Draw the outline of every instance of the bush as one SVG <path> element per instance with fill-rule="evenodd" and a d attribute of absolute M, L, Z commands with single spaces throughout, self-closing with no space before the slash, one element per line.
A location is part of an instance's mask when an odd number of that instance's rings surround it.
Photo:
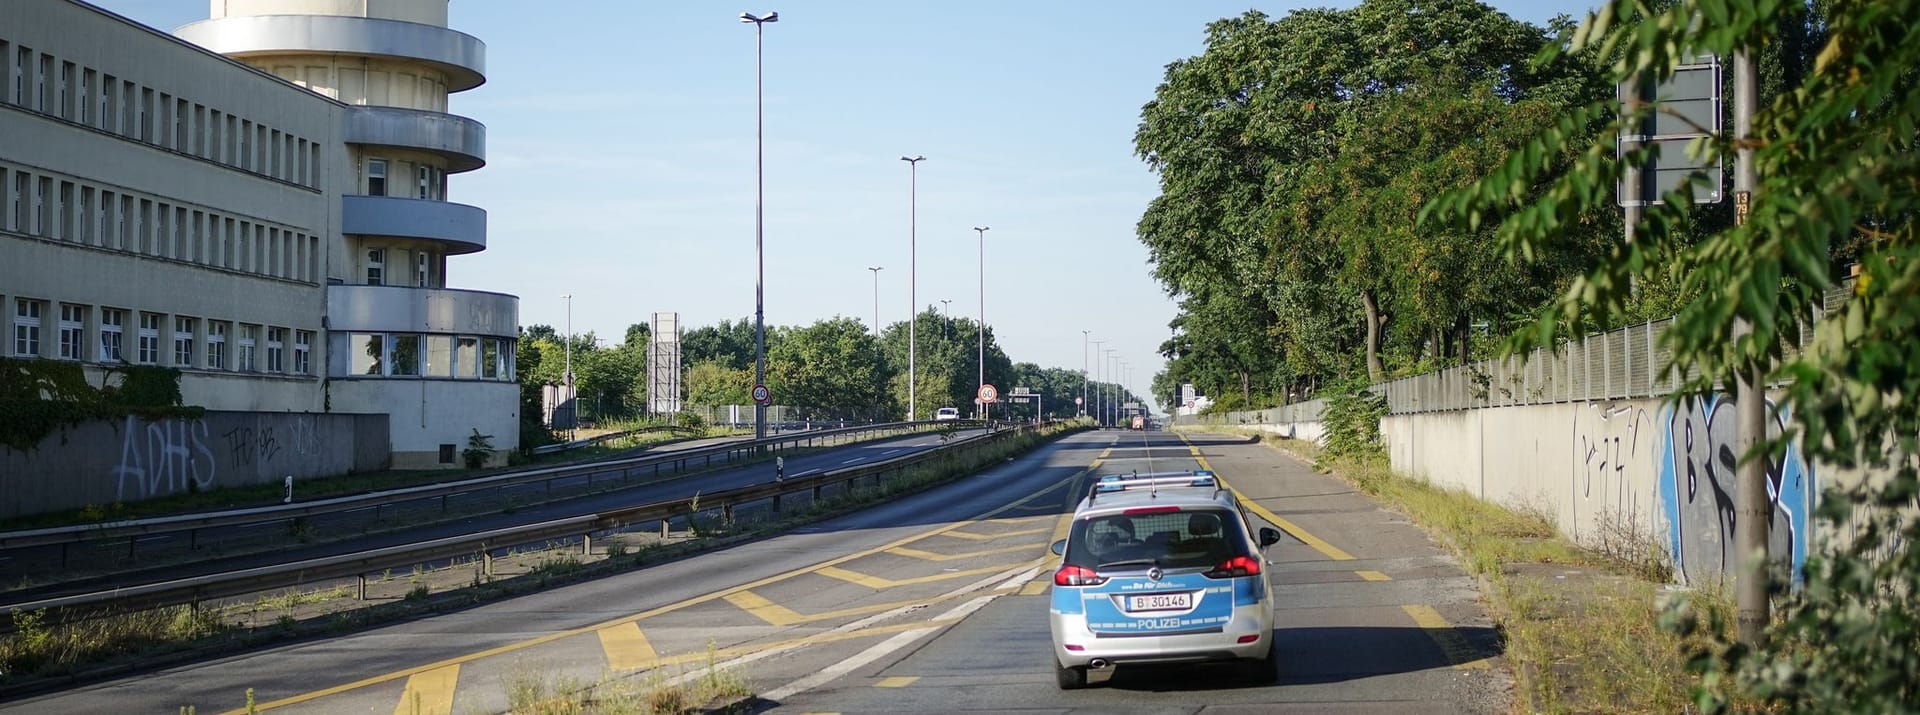
<path fill-rule="evenodd" d="M 461 453 L 466 466 L 471 469 L 481 468 L 490 457 L 494 451 L 491 443 L 492 435 L 483 435 L 474 427 L 467 441 L 468 445 Z"/>
<path fill-rule="evenodd" d="M 1379 420 L 1388 412 L 1385 397 L 1371 391 L 1371 384 L 1364 377 L 1330 385 L 1325 392 L 1326 407 L 1323 418 L 1327 432 L 1325 452 L 1334 457 L 1361 459 L 1373 459 L 1385 455 L 1385 446 L 1379 431 Z"/>

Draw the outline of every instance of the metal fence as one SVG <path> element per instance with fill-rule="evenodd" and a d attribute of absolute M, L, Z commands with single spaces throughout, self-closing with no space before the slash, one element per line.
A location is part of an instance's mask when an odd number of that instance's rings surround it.
<path fill-rule="evenodd" d="M 1386 397 L 1390 414 L 1398 414 L 1551 403 L 1661 397 L 1678 389 L 1683 376 L 1667 372 L 1673 356 L 1660 337 L 1674 323 L 1670 317 L 1570 340 L 1553 349 L 1537 349 L 1526 356 L 1487 360 L 1383 383 L 1373 388 Z M 1844 304 L 1849 289 L 1844 286 L 1828 293 L 1813 320 L 1803 322 L 1798 335 L 1781 348 L 1790 355 L 1810 344 L 1815 324 Z M 1699 377 L 1697 369 L 1689 368 L 1684 377 L 1689 380 Z"/>

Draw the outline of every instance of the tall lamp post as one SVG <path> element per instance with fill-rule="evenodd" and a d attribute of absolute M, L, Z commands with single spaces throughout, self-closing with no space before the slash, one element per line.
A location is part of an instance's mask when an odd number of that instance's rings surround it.
<path fill-rule="evenodd" d="M 873 328 L 877 338 L 880 333 L 880 325 L 878 315 L 878 287 L 877 276 L 879 271 L 883 270 L 883 267 L 867 267 L 873 274 L 874 296 L 874 311 Z"/>
<path fill-rule="evenodd" d="M 910 164 L 910 254 L 909 277 L 909 369 L 908 373 L 909 401 L 908 421 L 917 419 L 917 268 L 917 164 L 926 158 L 920 155 L 910 157 L 902 155 L 901 160 Z"/>
<path fill-rule="evenodd" d="M 763 35 L 764 25 L 778 20 L 778 12 L 768 12 L 760 17 L 743 11 L 740 16 L 740 21 L 754 24 L 756 32 L 756 230 L 755 240 L 756 256 L 755 355 L 755 386 L 765 384 L 764 274 L 763 236 L 764 232 L 764 150 Z M 766 405 L 755 401 L 755 434 L 757 439 L 765 438 L 767 430 Z"/>
<path fill-rule="evenodd" d="M 943 338 L 950 336 L 950 303 L 953 302 L 949 299 L 940 299 L 942 306 L 943 328 Z"/>
<path fill-rule="evenodd" d="M 1101 424 L 1102 411 L 1100 406 L 1104 393 L 1104 388 L 1095 388 L 1089 399 L 1089 413 L 1094 419 L 1096 426 Z M 1103 345 L 1108 341 L 1091 341 L 1095 352 L 1104 354 Z M 1097 382 L 1104 373 L 1094 373 L 1096 383 Z M 1101 364 L 1095 362 L 1095 367 Z"/>
<path fill-rule="evenodd" d="M 1083 336 L 1083 360 L 1082 383 L 1082 393 L 1080 401 L 1080 415 L 1083 417 L 1087 415 L 1088 411 L 1086 403 L 1087 397 L 1088 357 L 1088 346 L 1091 330 L 1082 330 Z"/>
<path fill-rule="evenodd" d="M 1112 380 L 1118 377 L 1116 367 L 1118 359 L 1118 349 L 1104 349 L 1106 362 L 1104 366 L 1105 372 L 1109 377 L 1109 382 L 1105 390 L 1107 396 L 1104 402 L 1105 413 L 1102 417 L 1112 424 L 1110 416 L 1115 407 L 1115 401 Z"/>
<path fill-rule="evenodd" d="M 570 404 L 568 426 L 569 442 L 572 438 L 578 419 L 577 411 L 578 405 L 574 392 L 574 375 L 571 365 L 572 341 L 571 320 L 571 312 L 572 294 L 566 294 L 561 297 L 566 301 L 565 322 L 566 335 L 564 339 L 565 351 L 565 365 L 562 379 L 565 390 L 564 402 Z"/>
<path fill-rule="evenodd" d="M 977 327 L 977 336 L 978 350 L 977 363 L 978 375 L 976 395 L 978 401 L 979 387 L 984 387 L 984 237 L 984 233 L 991 227 L 974 227 L 979 240 L 979 321 Z M 981 407 L 990 418 L 990 408 L 987 403 L 981 402 Z"/>

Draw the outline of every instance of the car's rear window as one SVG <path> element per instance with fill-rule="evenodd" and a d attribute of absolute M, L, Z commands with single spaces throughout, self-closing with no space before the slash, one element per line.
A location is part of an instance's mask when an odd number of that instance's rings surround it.
<path fill-rule="evenodd" d="M 1064 563 L 1096 569 L 1213 567 L 1236 556 L 1246 555 L 1246 540 L 1239 521 L 1230 512 L 1219 509 L 1197 509 L 1151 514 L 1110 514 L 1075 520 L 1069 538 Z"/>

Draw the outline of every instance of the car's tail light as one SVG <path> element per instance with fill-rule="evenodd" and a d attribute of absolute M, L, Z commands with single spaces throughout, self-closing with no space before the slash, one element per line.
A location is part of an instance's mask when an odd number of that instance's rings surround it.
<path fill-rule="evenodd" d="M 1054 573 L 1054 584 L 1058 586 L 1097 586 L 1105 583 L 1109 579 L 1099 575 L 1094 569 L 1073 565 L 1065 565 Z"/>
<path fill-rule="evenodd" d="M 1224 562 L 1205 574 L 1208 578 L 1226 578 L 1259 575 L 1261 571 L 1259 561 L 1249 556 L 1237 556 Z"/>

